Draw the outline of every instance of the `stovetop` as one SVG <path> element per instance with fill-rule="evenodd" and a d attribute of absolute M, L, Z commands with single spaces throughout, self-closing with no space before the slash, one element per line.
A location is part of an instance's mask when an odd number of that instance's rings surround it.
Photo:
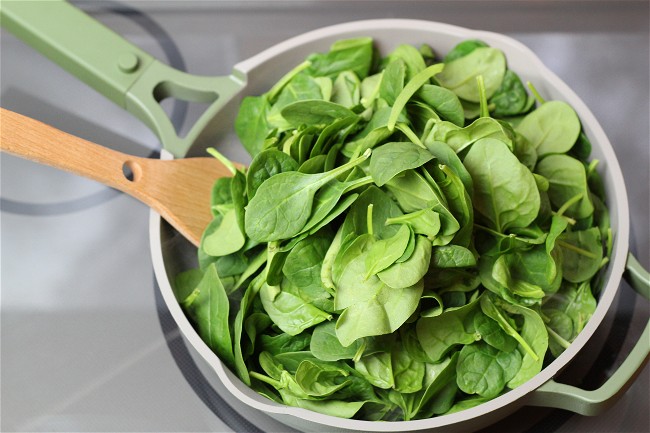
<path fill-rule="evenodd" d="M 149 255 L 148 209 L 134 199 L 91 181 L 3 154 L 0 160 L 1 199 L 0 424 L 1 431 L 230 432 L 289 431 L 263 415 L 243 411 L 232 398 L 212 386 L 192 358 L 158 292 Z M 159 59 L 179 69 L 203 75 L 226 75 L 234 64 L 282 40 L 327 25 L 360 19 L 383 18 L 418 18 L 504 33 L 526 44 L 587 103 L 611 140 L 623 171 L 629 195 L 631 220 L 631 248 L 642 264 L 650 268 L 649 201 L 649 8 L 648 1 L 571 1 L 557 2 L 515 1 L 320 1 L 90 1 L 74 3 Z M 142 124 L 3 30 L 1 34 L 1 105 L 109 147 L 141 156 L 156 156 L 160 146 L 155 136 Z M 584 417 L 561 410 L 525 408 L 485 431 L 566 432 L 650 432 L 649 403 L 650 376 L 648 367 L 615 406 L 597 417 Z M 596 388 L 619 366 L 647 323 L 649 305 L 623 284 L 605 325 L 600 329 L 592 345 L 571 363 L 585 374 L 582 386 Z M 191 123 L 197 112 L 181 102 L 166 104 L 173 122 L 179 127 Z M 559 379 L 572 383 L 571 369 Z"/>

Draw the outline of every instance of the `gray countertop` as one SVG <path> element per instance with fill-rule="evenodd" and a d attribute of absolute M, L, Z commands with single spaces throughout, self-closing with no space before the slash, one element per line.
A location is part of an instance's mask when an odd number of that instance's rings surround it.
<path fill-rule="evenodd" d="M 148 208 L 131 198 L 93 182 L 3 154 L 0 160 L 1 202 L 1 308 L 0 313 L 1 431 L 149 431 L 284 431 L 282 427 L 264 417 L 243 411 L 230 399 L 211 388 L 190 357 L 158 293 L 149 254 Z M 418 18 L 501 32 L 526 44 L 587 103 L 612 142 L 628 188 L 631 219 L 631 249 L 643 265 L 650 268 L 649 15 L 648 1 L 231 1 L 199 2 L 109 1 L 75 2 L 83 9 L 160 59 L 195 74 L 226 75 L 234 64 L 282 40 L 330 24 L 369 18 Z M 112 148 L 143 156 L 155 154 L 160 146 L 155 136 L 142 124 L 3 30 L 1 34 L 1 105 Z M 648 409 L 649 367 L 613 408 L 596 417 L 583 417 L 559 410 L 523 409 L 499 424 L 500 431 L 563 432 L 650 432 Z M 586 386 L 598 386 L 622 362 L 648 320 L 648 302 L 638 299 L 624 283 L 610 315 L 611 324 L 601 331 L 602 348 L 573 362 L 589 369 Z M 174 121 L 190 123 L 197 112 L 167 105 Z"/>

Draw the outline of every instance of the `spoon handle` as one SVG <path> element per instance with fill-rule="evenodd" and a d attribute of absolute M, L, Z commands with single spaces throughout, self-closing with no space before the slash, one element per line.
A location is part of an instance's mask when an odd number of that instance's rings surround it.
<path fill-rule="evenodd" d="M 47 165 L 89 178 L 137 197 L 136 185 L 125 176 L 125 168 L 133 171 L 134 179 L 140 175 L 140 158 L 109 149 L 62 131 L 38 121 L 0 107 L 0 150 L 42 164 Z"/>

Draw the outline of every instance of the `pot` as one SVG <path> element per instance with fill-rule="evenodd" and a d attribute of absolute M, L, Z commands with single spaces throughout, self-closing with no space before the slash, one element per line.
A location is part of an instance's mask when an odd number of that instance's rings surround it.
<path fill-rule="evenodd" d="M 196 333 L 175 299 L 170 282 L 178 272 L 194 264 L 196 253 L 194 248 L 153 212 L 150 218 L 150 244 L 155 271 L 162 295 L 183 336 L 228 391 L 247 406 L 259 410 L 288 425 L 303 431 L 462 431 L 475 430 L 493 423 L 525 405 L 562 408 L 586 415 L 596 414 L 613 404 L 632 382 L 649 359 L 650 323 L 646 328 L 637 345 L 617 372 L 599 390 L 587 391 L 554 382 L 553 378 L 563 370 L 590 339 L 603 320 L 613 301 L 623 276 L 648 297 L 649 287 L 648 276 L 628 252 L 629 215 L 626 191 L 621 171 L 612 147 L 599 124 L 584 103 L 528 49 L 513 39 L 494 33 L 471 30 L 436 22 L 392 19 L 353 22 L 320 29 L 292 38 L 234 66 L 231 75 L 222 77 L 197 77 L 168 67 L 99 24 L 69 4 L 56 1 L 34 5 L 29 2 L 13 2 L 2 5 L 3 25 L 113 101 L 139 118 L 155 132 L 163 144 L 162 159 L 204 155 L 205 148 L 216 143 L 222 146 L 238 146 L 232 126 L 242 96 L 263 93 L 293 65 L 299 63 L 309 53 L 326 50 L 335 40 L 359 36 L 373 36 L 381 51 L 389 51 L 399 44 L 428 42 L 442 54 L 463 39 L 478 38 L 505 52 L 510 67 L 525 80 L 533 81 L 540 93 L 549 99 L 564 100 L 574 107 L 593 146 L 592 157 L 601 161 L 600 168 L 609 202 L 614 241 L 611 259 L 595 313 L 582 332 L 565 352 L 527 383 L 491 401 L 458 413 L 425 420 L 380 423 L 336 418 L 271 402 L 250 389 L 227 369 Z M 168 97 L 212 103 L 186 135 L 179 137 L 158 102 Z M 96 46 L 103 47 L 98 55 Z"/>

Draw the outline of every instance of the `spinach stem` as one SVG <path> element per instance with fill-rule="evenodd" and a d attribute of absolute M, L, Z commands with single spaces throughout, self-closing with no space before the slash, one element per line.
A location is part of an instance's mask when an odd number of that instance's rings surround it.
<path fill-rule="evenodd" d="M 546 102 L 544 98 L 540 95 L 534 85 L 529 81 L 527 81 L 527 85 L 533 94 L 535 98 L 540 104 L 544 104 Z"/>
<path fill-rule="evenodd" d="M 556 242 L 566 249 L 571 250 L 579 254 L 592 259 L 596 259 L 597 257 L 596 255 L 588 251 L 571 244 L 558 239 Z"/>
<path fill-rule="evenodd" d="M 233 175 L 237 172 L 237 168 L 235 166 L 229 159 L 219 152 L 214 148 L 211 147 L 206 150 L 210 155 L 214 157 L 222 163 Z"/>
<path fill-rule="evenodd" d="M 254 371 L 250 371 L 249 374 L 250 376 L 255 378 L 274 387 L 274 388 L 279 389 L 284 388 L 284 387 L 281 383 L 281 382 L 271 378 L 265 375 L 263 375 Z"/>
<path fill-rule="evenodd" d="M 476 78 L 479 93 L 480 109 L 480 117 L 490 117 L 488 104 L 486 94 L 486 92 L 483 75 L 478 75 Z"/>
<path fill-rule="evenodd" d="M 596 169 L 599 163 L 599 160 L 595 159 L 589 163 L 587 170 L 587 178 L 590 178 L 593 173 Z"/>
<path fill-rule="evenodd" d="M 426 149 L 426 147 L 417 136 L 406 123 L 401 122 L 396 124 L 396 128 L 405 134 L 410 141 L 415 144 L 424 149 Z"/>
<path fill-rule="evenodd" d="M 558 334 L 550 327 L 546 324 L 545 326 L 548 332 L 549 336 L 553 337 L 554 340 L 561 346 L 565 349 L 566 349 L 570 346 L 570 342 L 569 342 L 563 338 Z"/>
<path fill-rule="evenodd" d="M 506 318 L 505 319 L 498 309 L 495 309 L 495 313 L 499 316 L 501 323 L 507 327 L 506 332 L 518 341 L 518 342 L 524 349 L 535 361 L 539 361 L 539 357 L 523 338 L 509 323 Z"/>
<path fill-rule="evenodd" d="M 563 216 L 564 213 L 568 208 L 582 199 L 584 195 L 585 194 L 581 192 L 567 200 L 555 213 L 555 215 L 559 216 Z M 575 225 L 575 221 L 574 219 L 574 223 Z"/>
<path fill-rule="evenodd" d="M 373 205 L 372 203 L 368 205 L 367 210 L 367 229 L 369 234 L 372 235 L 374 234 L 373 227 Z"/>

